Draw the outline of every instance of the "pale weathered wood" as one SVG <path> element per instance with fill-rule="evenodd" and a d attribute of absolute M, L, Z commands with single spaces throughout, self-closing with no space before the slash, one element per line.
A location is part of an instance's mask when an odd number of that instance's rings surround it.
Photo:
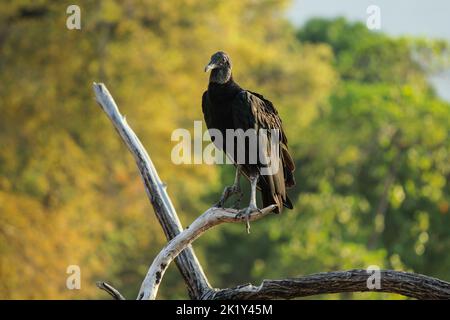
<path fill-rule="evenodd" d="M 169 265 L 174 258 L 196 239 L 209 229 L 223 222 L 234 223 L 248 222 L 244 215 L 238 215 L 239 211 L 232 209 L 225 209 L 212 207 L 200 216 L 189 226 L 169 242 L 153 261 L 143 282 L 138 297 L 139 300 L 151 300 L 156 299 L 157 292 L 163 276 Z M 272 212 L 276 208 L 275 204 L 268 207 L 250 214 L 248 221 L 254 221 L 263 217 Z"/>

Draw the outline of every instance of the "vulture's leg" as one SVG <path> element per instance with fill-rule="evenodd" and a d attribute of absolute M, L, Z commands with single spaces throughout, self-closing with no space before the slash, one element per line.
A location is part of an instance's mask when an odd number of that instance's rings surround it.
<path fill-rule="evenodd" d="M 241 173 L 238 166 L 237 168 L 236 166 L 236 173 L 234 183 L 232 187 L 233 189 L 233 193 L 236 194 L 237 194 L 237 198 L 235 202 L 233 207 L 236 209 L 239 209 L 240 203 L 242 199 L 244 194 L 242 190 L 241 191 L 240 182 Z"/>
<path fill-rule="evenodd" d="M 237 169 L 236 167 L 236 173 L 234 182 L 232 186 L 226 186 L 219 201 L 215 206 L 216 207 L 223 207 L 227 199 L 234 194 L 238 194 L 238 198 L 234 206 L 238 207 L 241 200 L 243 196 L 243 192 L 241 191 L 240 184 L 240 180 L 241 174 L 238 167 Z"/>
<path fill-rule="evenodd" d="M 249 206 L 238 213 L 238 215 L 240 215 L 244 214 L 246 219 L 246 225 L 247 233 L 250 233 L 250 225 L 249 220 L 250 214 L 256 211 L 260 211 L 260 210 L 257 206 L 256 200 L 256 196 L 257 184 L 259 176 L 258 174 L 254 175 L 249 177 L 249 178 L 251 186 L 251 191 L 250 202 Z"/>

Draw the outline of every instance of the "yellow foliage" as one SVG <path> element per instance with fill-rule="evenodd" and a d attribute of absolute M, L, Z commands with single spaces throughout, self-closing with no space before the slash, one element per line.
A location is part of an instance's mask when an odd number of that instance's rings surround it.
<path fill-rule="evenodd" d="M 203 197 L 220 188 L 218 167 L 205 165 L 176 166 L 170 160 L 172 130 L 181 127 L 192 130 L 194 120 L 202 120 L 201 96 L 207 85 L 207 76 L 202 71 L 211 54 L 219 49 L 229 52 L 233 60 L 236 80 L 245 87 L 263 92 L 275 103 L 282 114 L 293 114 L 286 122 L 306 124 L 315 117 L 317 104 L 325 99 L 336 78 L 331 64 L 332 54 L 327 46 L 298 45 L 292 28 L 282 16 L 286 1 L 180 1 L 78 1 L 82 16 L 82 30 L 66 30 L 66 6 L 56 1 L 22 1 L 0 4 L 0 138 L 0 298 L 89 298 L 101 295 L 94 287 L 95 280 L 109 279 L 130 295 L 138 287 L 149 261 L 166 241 L 152 213 L 133 160 L 108 121 L 95 104 L 91 88 L 92 81 L 106 82 L 127 119 L 147 148 L 179 211 L 183 224 L 187 224 L 207 206 Z M 71 291 L 65 287 L 66 269 L 69 264 L 80 264 L 82 275 L 82 289 Z M 170 288 L 162 288 L 162 297 L 186 294 L 178 282 Z M 24 16 L 25 8 L 32 16 Z"/>

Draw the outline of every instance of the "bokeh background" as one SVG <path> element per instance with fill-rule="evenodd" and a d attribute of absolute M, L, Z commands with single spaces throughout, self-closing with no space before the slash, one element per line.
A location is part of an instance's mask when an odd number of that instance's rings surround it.
<path fill-rule="evenodd" d="M 105 82 L 153 159 L 185 226 L 217 200 L 224 186 L 231 183 L 234 173 L 232 166 L 174 165 L 170 160 L 172 131 L 177 128 L 193 129 L 193 120 L 202 120 L 201 97 L 209 78 L 202 70 L 213 51 L 224 50 L 232 56 L 235 79 L 244 87 L 260 92 L 273 101 L 282 116 L 296 164 L 297 186 L 289 192 L 296 209 L 253 223 L 250 236 L 242 225 L 223 225 L 207 233 L 193 245 L 210 280 L 214 287 L 225 287 L 272 278 L 289 277 L 324 271 L 376 266 L 421 273 L 450 281 L 450 111 L 448 77 L 450 21 L 443 16 L 446 1 L 399 1 L 404 7 L 383 1 L 324 1 L 320 7 L 315 1 L 234 0 L 224 1 L 194 0 L 152 1 L 34 1 L 20 0 L 0 3 L 0 299 L 90 299 L 109 298 L 94 286 L 96 280 L 107 280 L 129 298 L 135 297 L 149 265 L 166 241 L 146 196 L 133 159 L 94 100 L 91 85 L 93 81 Z M 159 298 L 187 298 L 186 288 L 175 266 L 171 266 L 162 284 Z M 370 32 L 365 24 L 367 6 L 378 2 L 381 8 L 382 30 Z M 66 29 L 66 7 L 72 3 L 81 6 L 82 30 Z M 81 266 L 81 290 L 66 289 L 66 268 L 70 265 Z M 370 293 L 326 295 L 317 298 L 401 298 L 395 295 Z M 421 11 L 423 20 L 413 19 Z"/>

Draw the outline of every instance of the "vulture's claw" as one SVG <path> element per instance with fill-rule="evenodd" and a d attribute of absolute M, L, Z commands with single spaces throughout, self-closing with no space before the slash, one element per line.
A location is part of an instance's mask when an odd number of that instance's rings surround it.
<path fill-rule="evenodd" d="M 252 213 L 258 211 L 256 212 L 262 213 L 261 208 L 260 210 L 257 206 L 250 204 L 250 206 L 246 208 L 241 210 L 236 214 L 236 218 L 239 218 L 244 217 L 246 221 L 246 230 L 249 235 L 250 232 L 250 222 L 249 220 L 250 216 Z"/>

